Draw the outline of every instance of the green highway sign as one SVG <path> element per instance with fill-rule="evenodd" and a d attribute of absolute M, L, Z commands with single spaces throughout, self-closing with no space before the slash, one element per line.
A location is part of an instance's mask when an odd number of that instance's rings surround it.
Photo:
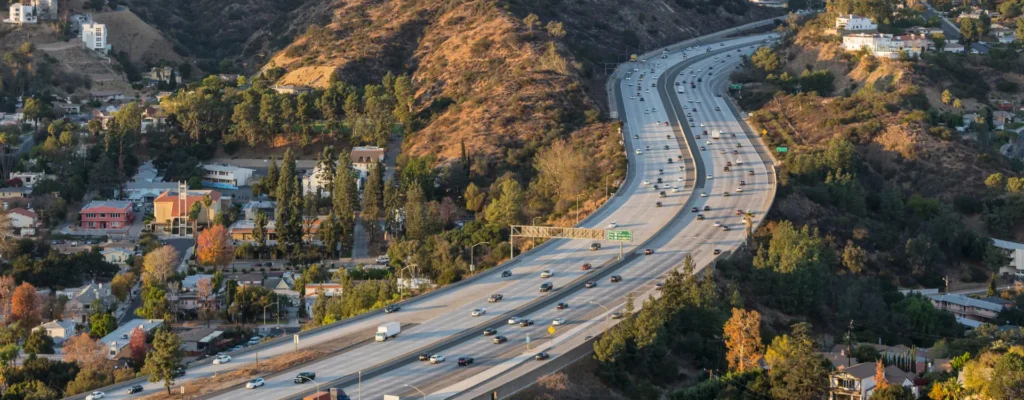
<path fill-rule="evenodd" d="M 788 147 L 777 147 L 776 150 L 779 153 L 787 153 L 788 151 Z"/>
<path fill-rule="evenodd" d="M 730 84 L 730 89 L 735 90 L 741 90 L 742 88 L 742 84 L 732 84 L 731 86 Z"/>
<path fill-rule="evenodd" d="M 621 241 L 632 241 L 633 236 L 631 231 L 627 230 L 610 230 L 606 232 L 606 240 Z"/>

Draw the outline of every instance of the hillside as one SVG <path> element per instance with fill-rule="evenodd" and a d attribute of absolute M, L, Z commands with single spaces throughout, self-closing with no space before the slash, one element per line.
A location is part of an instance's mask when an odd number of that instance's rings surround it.
<path fill-rule="evenodd" d="M 97 22 L 105 24 L 109 29 L 108 42 L 115 50 L 129 52 L 132 64 L 151 65 L 163 61 L 175 64 L 181 63 L 185 59 L 176 52 L 172 43 L 162 36 L 161 32 L 146 23 L 131 11 L 111 11 L 105 12 L 93 13 L 93 19 Z"/>

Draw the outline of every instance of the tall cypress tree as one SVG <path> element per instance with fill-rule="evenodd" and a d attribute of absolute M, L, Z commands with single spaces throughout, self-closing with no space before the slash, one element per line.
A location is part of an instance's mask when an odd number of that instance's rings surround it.
<path fill-rule="evenodd" d="M 378 221 L 382 218 L 384 194 L 383 196 L 384 184 L 382 166 L 379 162 L 370 167 L 369 175 L 363 193 L 363 207 L 362 216 L 365 221 Z"/>
<path fill-rule="evenodd" d="M 271 156 L 270 164 L 268 168 L 267 174 L 263 181 L 264 181 L 263 188 L 266 193 L 271 196 L 276 196 L 276 189 L 279 178 L 279 171 L 276 159 Z"/>
<path fill-rule="evenodd" d="M 294 221 L 293 214 L 297 211 L 294 203 L 296 195 L 294 182 L 295 180 L 295 160 L 290 150 L 287 150 L 281 165 L 275 193 L 275 198 L 277 202 L 275 217 L 275 228 L 277 236 L 277 241 L 278 249 L 287 255 L 290 254 L 290 246 L 293 238 L 290 237 L 291 225 Z M 301 219 L 299 223 L 301 226 Z"/>
<path fill-rule="evenodd" d="M 358 190 L 355 179 L 356 179 L 351 163 L 347 162 L 345 154 L 339 157 L 339 165 L 335 177 L 332 190 L 332 199 L 333 209 L 338 221 L 338 227 L 341 233 L 341 240 L 344 246 L 350 246 L 354 227 L 355 212 L 358 205 Z"/>

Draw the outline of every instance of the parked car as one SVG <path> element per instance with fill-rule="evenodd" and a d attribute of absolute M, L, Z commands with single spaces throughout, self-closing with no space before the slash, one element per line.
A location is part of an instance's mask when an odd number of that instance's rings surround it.
<path fill-rule="evenodd" d="M 316 374 L 313 372 L 299 372 L 293 380 L 294 384 L 302 384 L 307 382 L 311 382 L 315 380 Z"/>
<path fill-rule="evenodd" d="M 126 392 L 126 394 L 133 394 L 140 393 L 144 390 L 142 385 L 133 385 L 133 386 L 129 388 Z"/>

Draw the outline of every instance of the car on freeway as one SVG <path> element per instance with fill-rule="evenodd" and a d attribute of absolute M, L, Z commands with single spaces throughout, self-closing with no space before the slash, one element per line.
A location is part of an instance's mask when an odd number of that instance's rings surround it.
<path fill-rule="evenodd" d="M 566 319 L 561 317 L 557 318 L 554 318 L 552 321 L 552 325 L 557 326 L 564 325 L 566 321 Z"/>
<path fill-rule="evenodd" d="M 552 270 L 543 270 L 540 275 L 541 278 L 549 278 L 553 275 L 551 271 Z"/>
<path fill-rule="evenodd" d="M 86 396 L 86 400 L 97 400 L 102 399 L 105 397 L 105 393 L 101 391 L 95 391 Z"/>
<path fill-rule="evenodd" d="M 649 151 L 650 150 L 650 146 L 648 144 L 646 147 L 645 145 L 645 150 Z"/>
<path fill-rule="evenodd" d="M 707 197 L 707 193 L 705 192 L 701 192 L 700 196 L 703 197 Z"/>
<path fill-rule="evenodd" d="M 569 304 L 564 302 L 560 302 L 556 305 L 556 309 L 560 309 L 559 310 L 563 309 L 567 309 L 569 308 Z"/>
<path fill-rule="evenodd" d="M 610 282 L 614 283 L 623 281 L 622 280 L 622 277 L 618 275 L 612 275 L 610 278 Z"/>
<path fill-rule="evenodd" d="M 581 266 L 581 270 L 583 271 L 587 271 L 592 269 L 592 265 L 589 263 L 585 263 Z"/>
<path fill-rule="evenodd" d="M 723 231 L 729 231 L 729 227 L 726 225 L 722 225 L 722 227 L 721 227 Z"/>
<path fill-rule="evenodd" d="M 488 301 L 489 302 L 493 303 L 501 301 L 503 299 L 503 295 L 501 294 L 493 294 L 489 296 Z"/>
<path fill-rule="evenodd" d="M 547 292 L 552 290 L 554 285 L 548 282 L 544 282 L 540 287 L 540 292 Z"/>
<path fill-rule="evenodd" d="M 531 319 L 521 319 L 519 323 L 520 327 L 526 327 L 534 325 L 535 322 Z"/>
<path fill-rule="evenodd" d="M 489 336 L 493 335 L 497 333 L 497 330 L 493 328 L 488 328 L 483 331 L 483 335 L 485 336 Z"/>
<path fill-rule="evenodd" d="M 467 366 L 473 364 L 474 360 L 472 357 L 460 357 L 457 362 L 458 367 L 459 366 Z"/>
<path fill-rule="evenodd" d="M 486 309 L 484 308 L 475 308 L 477 309 L 473 309 L 471 313 L 471 316 L 476 317 L 484 315 L 486 313 Z"/>
<path fill-rule="evenodd" d="M 639 139 L 639 136 L 636 134 L 634 134 L 633 137 L 635 139 Z"/>
<path fill-rule="evenodd" d="M 721 253 L 720 249 L 717 249 L 717 248 L 713 250 L 713 254 L 715 255 L 719 255 Z"/>
<path fill-rule="evenodd" d="M 296 375 L 296 377 L 292 379 L 294 384 L 303 384 L 307 382 L 314 382 L 316 375 L 314 372 L 301 372 Z"/>
<path fill-rule="evenodd" d="M 384 310 L 386 313 L 393 313 L 399 311 L 401 308 L 401 306 L 396 304 L 392 304 L 385 307 Z"/>
<path fill-rule="evenodd" d="M 647 248 L 644 251 L 644 255 L 652 255 L 654 253 L 653 249 Z"/>
<path fill-rule="evenodd" d="M 616 311 L 611 314 L 611 318 L 614 319 L 621 319 L 623 315 L 622 312 L 618 311 Z"/>
<path fill-rule="evenodd" d="M 755 175 L 755 172 L 753 170 L 749 170 L 748 173 L 748 175 Z"/>
<path fill-rule="evenodd" d="M 256 378 L 249 380 L 246 384 L 246 388 L 249 389 L 255 389 L 255 388 L 264 386 L 265 382 L 263 378 Z"/>
<path fill-rule="evenodd" d="M 710 206 L 706 206 L 708 205 L 704 206 L 703 211 L 709 211 L 711 210 Z"/>
<path fill-rule="evenodd" d="M 588 281 L 585 283 L 585 287 L 587 288 L 591 288 L 596 287 L 596 282 L 592 281 Z"/>
<path fill-rule="evenodd" d="M 706 151 L 706 150 L 705 146 L 701 146 L 700 149 L 702 151 Z"/>
<path fill-rule="evenodd" d="M 691 210 L 691 212 L 696 213 L 699 211 L 698 207 L 692 207 Z"/>
<path fill-rule="evenodd" d="M 667 162 L 671 164 L 672 162 L 673 164 L 673 160 L 672 158 L 668 158 L 667 161 Z"/>
<path fill-rule="evenodd" d="M 723 192 L 723 196 L 725 197 L 729 197 L 731 196 L 729 192 L 725 191 L 727 192 Z"/>
<path fill-rule="evenodd" d="M 512 276 L 512 272 L 508 270 L 501 272 L 501 277 L 510 277 Z"/>
<path fill-rule="evenodd" d="M 663 283 L 661 282 L 657 282 L 655 285 L 656 290 L 661 290 L 663 286 Z"/>
<path fill-rule="evenodd" d="M 549 354 L 545 352 L 542 352 L 535 355 L 535 360 L 541 361 L 546 360 L 550 358 L 550 356 Z"/>
<path fill-rule="evenodd" d="M 641 155 L 642 153 L 643 152 L 639 149 L 636 149 L 635 152 L 636 155 Z"/>
<path fill-rule="evenodd" d="M 132 394 L 141 393 L 144 389 L 142 385 L 132 385 L 126 392 L 126 394 Z"/>
<path fill-rule="evenodd" d="M 492 341 L 495 344 L 499 344 L 503 343 L 507 341 L 507 337 L 503 336 L 495 336 Z"/>
<path fill-rule="evenodd" d="M 743 180 L 742 179 L 739 183 L 740 186 L 744 186 L 745 185 L 745 181 Z"/>
<path fill-rule="evenodd" d="M 223 354 L 221 354 L 216 356 L 213 362 L 214 366 L 215 365 L 225 364 L 231 361 L 231 356 Z"/>
<path fill-rule="evenodd" d="M 595 242 L 590 245 L 590 250 L 592 251 L 596 251 L 601 249 L 601 244 L 597 242 Z"/>
<path fill-rule="evenodd" d="M 431 355 L 428 353 L 422 353 L 418 355 L 418 360 L 421 361 L 429 361 Z"/>
<path fill-rule="evenodd" d="M 698 220 L 704 220 L 705 218 L 706 217 L 702 214 L 698 214 L 696 218 Z"/>
<path fill-rule="evenodd" d="M 445 356 L 439 354 L 435 354 L 430 357 L 429 362 L 432 364 L 437 364 L 442 363 L 446 360 Z"/>
<path fill-rule="evenodd" d="M 707 174 L 706 178 L 709 179 L 713 179 L 713 175 L 711 174 Z"/>
<path fill-rule="evenodd" d="M 660 202 L 656 202 L 656 207 L 660 208 L 661 207 L 664 205 Z"/>
<path fill-rule="evenodd" d="M 519 317 L 517 317 L 513 316 L 515 317 L 510 317 L 507 322 L 509 325 L 518 324 L 522 319 Z"/>
<path fill-rule="evenodd" d="M 659 193 L 659 197 L 663 198 L 667 197 L 667 195 L 665 191 L 660 191 Z"/>

